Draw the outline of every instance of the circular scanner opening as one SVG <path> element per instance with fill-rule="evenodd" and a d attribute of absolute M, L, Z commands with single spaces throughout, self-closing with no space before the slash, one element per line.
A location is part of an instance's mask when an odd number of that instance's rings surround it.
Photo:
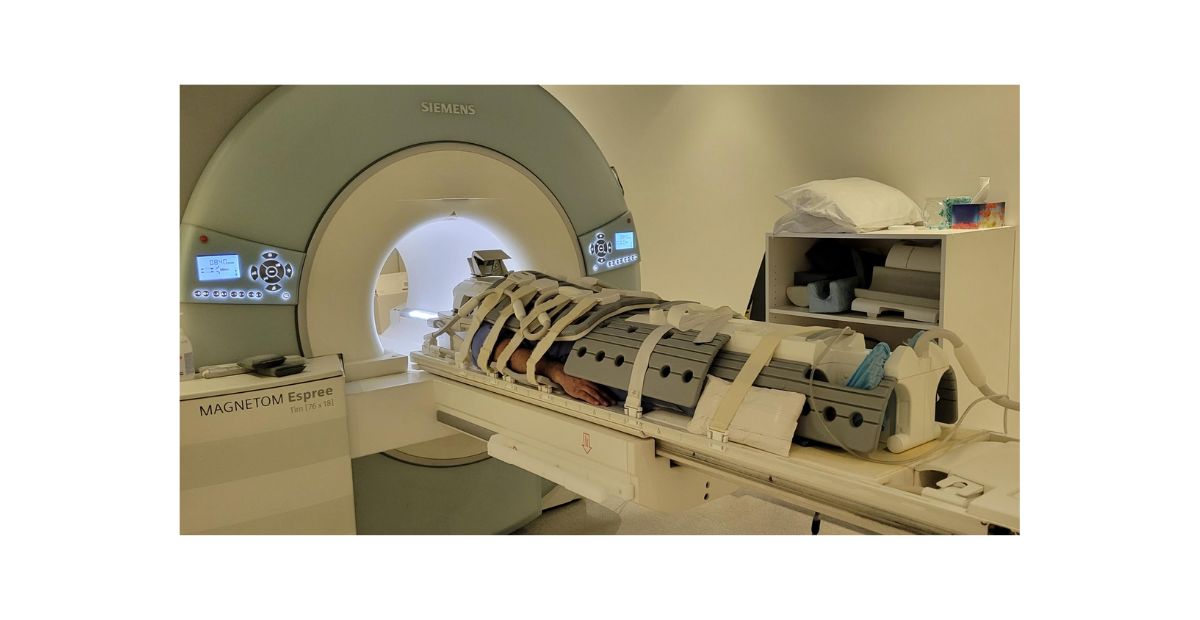
<path fill-rule="evenodd" d="M 582 270 L 577 238 L 560 207 L 530 172 L 503 155 L 473 145 L 441 143 L 408 148 L 385 159 L 358 176 L 335 202 L 320 229 L 301 310 L 306 347 L 315 354 L 342 352 L 348 361 L 376 357 L 386 350 L 403 353 L 419 350 L 430 319 L 459 305 L 452 290 L 471 275 L 468 259 L 473 251 L 500 249 L 512 258 L 505 261 L 509 270 L 535 269 L 577 276 Z"/>

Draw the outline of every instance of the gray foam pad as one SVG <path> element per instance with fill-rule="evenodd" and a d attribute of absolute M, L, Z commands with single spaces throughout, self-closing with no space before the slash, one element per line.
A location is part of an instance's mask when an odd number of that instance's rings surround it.
<path fill-rule="evenodd" d="M 772 360 L 754 381 L 753 386 L 797 392 L 808 396 L 794 436 L 835 445 L 834 438 L 850 449 L 866 452 L 873 451 L 880 442 L 885 421 L 894 407 L 895 380 L 887 377 L 873 390 L 861 390 L 826 382 L 820 371 L 812 384 L 816 396 L 815 406 L 809 391 L 808 371 L 812 367 L 806 363 Z M 721 351 L 709 373 L 728 381 L 733 381 L 749 356 L 743 354 Z M 824 423 L 815 416 L 825 416 Z"/>
<path fill-rule="evenodd" d="M 848 311 L 854 298 L 854 291 L 859 282 L 856 276 L 833 281 L 808 284 L 809 311 L 817 313 L 831 313 Z"/>
<path fill-rule="evenodd" d="M 650 356 L 643 391 L 645 397 L 675 405 L 682 409 L 691 410 L 699 399 L 707 373 L 718 351 L 729 339 L 728 335 L 718 333 L 710 343 L 696 344 L 692 342 L 699 332 L 674 330 L 660 341 Z M 611 387 L 626 390 L 630 383 L 632 367 L 643 341 L 657 326 L 612 319 L 597 327 L 590 333 L 576 341 L 564 369 L 567 374 Z"/>
<path fill-rule="evenodd" d="M 938 300 L 940 296 L 940 273 L 901 269 L 878 266 L 874 268 L 870 290 L 872 291 Z"/>
<path fill-rule="evenodd" d="M 828 383 L 819 372 L 812 385 L 816 398 L 815 412 L 811 400 L 807 400 L 795 436 L 836 445 L 835 439 L 850 449 L 871 452 L 878 445 L 889 417 L 894 421 L 894 380 L 886 377 L 874 390 L 861 390 Z M 671 405 L 690 413 L 699 401 L 706 373 L 733 382 L 749 357 L 744 354 L 721 350 L 729 337 L 722 333 L 711 343 L 697 345 L 692 342 L 697 332 L 674 332 L 660 342 L 651 355 L 643 392 L 646 398 Z M 611 318 L 576 343 L 564 368 L 568 374 L 600 384 L 624 390 L 628 387 L 632 365 L 642 342 L 655 326 Z M 757 387 L 810 394 L 809 363 L 772 360 L 752 382 Z M 826 417 L 826 422 L 816 419 L 817 415 Z"/>

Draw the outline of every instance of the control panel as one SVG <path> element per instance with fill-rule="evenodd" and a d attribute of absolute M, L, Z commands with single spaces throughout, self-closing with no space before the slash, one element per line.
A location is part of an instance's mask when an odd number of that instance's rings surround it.
<path fill-rule="evenodd" d="M 639 247 L 631 213 L 627 213 L 598 228 L 579 237 L 585 263 L 589 276 L 631 265 L 639 261 Z"/>
<path fill-rule="evenodd" d="M 298 303 L 299 270 L 304 258 L 304 253 L 278 248 L 185 224 L 181 226 L 181 244 L 183 260 L 180 277 L 182 302 L 201 303 L 294 305 Z"/>

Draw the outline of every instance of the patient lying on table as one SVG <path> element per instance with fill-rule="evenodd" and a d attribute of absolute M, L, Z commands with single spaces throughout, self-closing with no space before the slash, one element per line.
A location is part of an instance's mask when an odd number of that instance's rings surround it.
<path fill-rule="evenodd" d="M 585 401 L 594 406 L 608 407 L 615 404 L 616 400 L 608 389 L 593 382 L 568 375 L 564 370 L 564 363 L 572 349 L 572 342 L 555 342 L 537 364 L 536 372 L 550 379 L 563 388 L 568 395 Z M 510 357 L 508 366 L 514 371 L 524 374 L 527 370 L 527 361 L 535 344 L 526 340 Z M 485 340 L 493 327 L 491 323 L 482 323 L 471 341 L 471 359 L 477 359 Z M 504 328 L 489 360 L 495 362 L 510 343 L 512 332 Z"/>

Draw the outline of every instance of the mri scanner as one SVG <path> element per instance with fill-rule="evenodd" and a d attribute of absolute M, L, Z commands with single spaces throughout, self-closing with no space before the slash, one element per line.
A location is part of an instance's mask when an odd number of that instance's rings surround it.
<path fill-rule="evenodd" d="M 506 380 L 454 363 L 451 352 L 429 344 L 400 351 L 377 327 L 374 300 L 381 267 L 403 237 L 433 223 L 465 218 L 493 233 L 518 268 L 552 271 L 566 279 L 628 291 L 640 290 L 640 240 L 618 176 L 583 127 L 554 97 L 539 87 L 364 86 L 358 87 L 281 87 L 270 94 L 239 122 L 208 162 L 184 211 L 180 228 L 180 298 L 184 329 L 194 343 L 196 366 L 225 363 L 265 352 L 313 356 L 342 356 L 358 533 L 489 533 L 514 531 L 549 507 L 581 495 L 600 502 L 614 496 L 669 513 L 685 510 L 747 486 L 858 527 L 885 533 L 986 533 L 1019 531 L 1018 441 L 999 433 L 961 428 L 949 442 L 930 441 L 950 432 L 930 419 L 926 436 L 891 462 L 869 462 L 826 447 L 795 447 L 783 457 L 715 437 L 691 434 L 667 417 L 588 405 L 552 389 Z M 526 185 L 522 198 L 454 201 L 435 196 L 414 197 L 401 191 L 414 165 L 447 157 L 469 157 L 503 169 Z M 460 304 L 449 295 L 459 281 L 421 275 L 451 260 L 467 271 L 467 255 L 454 254 L 438 260 L 406 261 L 411 301 L 424 288 L 445 296 L 440 311 Z"/>

